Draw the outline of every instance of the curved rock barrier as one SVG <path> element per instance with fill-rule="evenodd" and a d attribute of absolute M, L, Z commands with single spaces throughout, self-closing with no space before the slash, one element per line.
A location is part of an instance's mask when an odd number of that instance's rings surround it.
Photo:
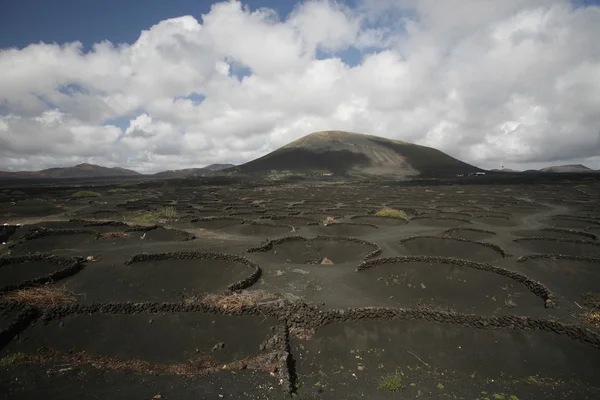
<path fill-rule="evenodd" d="M 230 220 L 242 222 L 246 221 L 246 219 L 242 217 L 230 216 L 231 215 L 224 216 L 215 216 L 199 217 L 189 220 L 190 223 L 193 223 L 205 221 L 226 220 Z"/>
<path fill-rule="evenodd" d="M 335 222 L 331 223 L 324 223 L 323 226 L 345 226 L 343 225 L 350 226 L 365 226 L 377 229 L 380 227 L 376 225 L 370 223 L 352 222 Z"/>
<path fill-rule="evenodd" d="M 363 215 L 356 215 L 349 218 L 352 220 L 359 219 L 364 218 L 362 219 L 367 219 L 372 221 L 376 221 L 379 220 L 389 225 L 393 225 L 394 222 L 399 222 L 402 224 L 408 224 L 409 222 L 409 218 L 389 217 L 381 216 L 365 214 L 361 214 Z M 366 224 L 373 225 L 377 225 L 375 224 L 368 223 Z"/>
<path fill-rule="evenodd" d="M 402 256 L 398 257 L 381 258 L 362 262 L 356 268 L 357 272 L 387 264 L 420 262 L 449 264 L 487 271 L 510 278 L 526 286 L 535 295 L 543 299 L 547 308 L 553 308 L 556 303 L 556 297 L 545 285 L 526 276 L 520 273 L 486 263 L 482 263 L 450 257 L 430 256 Z"/>
<path fill-rule="evenodd" d="M 437 210 L 437 217 L 442 218 L 448 217 L 449 218 L 459 218 L 470 219 L 474 217 L 473 213 L 462 212 L 454 211 L 448 211 L 441 209 L 442 210 Z"/>
<path fill-rule="evenodd" d="M 560 254 L 531 254 L 527 255 L 520 256 L 516 261 L 520 263 L 530 260 L 542 260 L 544 259 L 555 260 L 585 261 L 588 262 L 600 263 L 600 258 L 589 257 L 585 256 L 579 256 Z"/>
<path fill-rule="evenodd" d="M 588 218 L 578 217 L 570 215 L 564 215 L 560 214 L 558 215 L 552 216 L 551 220 L 559 220 L 576 221 L 581 222 L 588 223 L 591 225 L 600 225 L 600 221 L 594 219 Z"/>
<path fill-rule="evenodd" d="M 291 213 L 286 216 L 284 215 L 270 215 L 264 219 L 268 219 L 274 221 L 290 219 L 295 219 L 299 220 L 306 221 L 307 225 L 310 223 L 319 222 L 315 219 L 307 216 L 298 215 L 301 213 L 299 212 L 295 213 L 297 214 L 291 214 Z"/>
<path fill-rule="evenodd" d="M 473 218 L 495 218 L 502 219 L 510 221 L 511 220 L 509 216 L 504 215 L 486 214 L 476 214 L 478 215 L 473 215 Z"/>
<path fill-rule="evenodd" d="M 283 227 L 288 228 L 292 231 L 294 231 L 294 226 L 286 224 L 266 223 L 268 222 L 250 220 L 245 218 L 232 216 L 210 216 L 206 217 L 193 218 L 188 222 L 193 223 L 206 221 L 210 221 L 227 220 L 238 221 L 242 224 L 246 224 L 250 225 L 272 227 Z"/>
<path fill-rule="evenodd" d="M 497 245 L 491 243 L 460 238 L 453 237 L 447 236 L 425 235 L 420 236 L 411 236 L 403 239 L 398 242 L 401 244 L 414 240 L 419 239 L 434 239 L 449 240 L 475 244 L 486 247 L 492 249 L 500 254 L 504 258 L 512 256 L 503 249 Z"/>
<path fill-rule="evenodd" d="M 110 226 L 129 226 L 128 224 L 122 221 L 112 221 L 114 220 L 106 221 L 96 221 L 81 219 L 70 219 L 69 222 L 73 222 L 82 223 L 84 227 Z"/>
<path fill-rule="evenodd" d="M 558 228 L 543 228 L 539 230 L 545 232 L 553 232 L 569 234 L 583 236 L 587 237 L 593 240 L 597 240 L 597 235 L 594 234 L 589 232 L 582 231 L 570 229 Z"/>
<path fill-rule="evenodd" d="M 11 323 L 5 328 L 0 331 L 0 351 L 17 335 L 29 326 L 31 322 L 37 318 L 42 314 L 35 307 L 24 307 L 11 302 L 7 304 L 2 304 L 4 310 L 6 310 L 17 306 L 20 311 L 13 319 Z"/>
<path fill-rule="evenodd" d="M 6 293 L 12 291 L 33 287 L 56 281 L 73 275 L 78 272 L 84 267 L 84 263 L 82 259 L 58 256 L 46 254 L 35 254 L 33 255 L 14 256 L 4 257 L 0 257 L 0 269 L 11 264 L 15 264 L 34 261 L 41 261 L 55 265 L 61 268 L 47 275 L 26 280 L 18 284 L 8 285 L 0 288 L 0 294 Z"/>
<path fill-rule="evenodd" d="M 266 244 L 248 249 L 248 253 L 272 251 L 274 245 L 290 242 L 300 242 L 324 240 L 331 241 L 343 241 L 357 243 L 368 246 L 374 249 L 374 250 L 363 257 L 364 261 L 376 257 L 381 254 L 382 250 L 376 243 L 352 237 L 348 237 L 324 235 L 319 235 L 313 238 L 308 238 L 300 236 L 290 236 L 269 240 Z"/>
<path fill-rule="evenodd" d="M 92 229 L 57 229 L 37 228 L 18 238 L 16 242 L 11 244 L 12 247 L 23 242 L 44 237 L 59 235 L 89 234 L 94 235 L 96 240 L 100 239 L 104 234 Z M 147 232 L 160 229 L 174 233 L 182 237 L 181 241 L 186 241 L 193 240 L 197 237 L 192 233 L 182 230 L 173 228 L 169 228 L 156 224 L 147 226 L 139 225 L 130 225 L 113 221 L 105 221 L 88 226 L 103 226 L 128 227 L 122 231 L 125 232 Z"/>
<path fill-rule="evenodd" d="M 488 230 L 478 228 L 462 227 L 454 227 L 448 229 L 443 232 L 444 235 L 446 235 L 453 232 L 460 231 L 467 231 L 481 233 L 496 235 L 496 232 Z"/>
<path fill-rule="evenodd" d="M 578 244 L 589 245 L 597 247 L 600 247 L 600 243 L 595 241 L 578 239 L 560 238 L 538 237 L 523 237 L 521 238 L 517 238 L 513 239 L 514 242 L 531 241 L 545 241 L 556 242 L 569 243 Z"/>
<path fill-rule="evenodd" d="M 159 229 L 181 236 L 183 238 L 179 241 L 188 241 L 196 239 L 196 237 L 194 234 L 184 230 L 173 228 L 168 228 L 162 225 L 155 224 L 155 225 L 146 226 L 138 225 L 129 226 L 124 232 L 150 232 Z"/>
<path fill-rule="evenodd" d="M 151 254 L 142 253 L 133 256 L 124 264 L 129 265 L 137 262 L 150 261 L 172 260 L 181 259 L 179 260 L 192 259 L 216 260 L 240 263 L 245 265 L 253 270 L 251 274 L 245 278 L 228 286 L 228 290 L 233 292 L 247 288 L 257 282 L 261 275 L 262 271 L 259 265 L 244 257 L 222 253 L 210 252 L 203 252 L 185 251 L 183 252 L 155 253 Z"/>
<path fill-rule="evenodd" d="M 17 230 L 20 227 L 17 225 L 3 225 L 1 226 L 0 227 L 0 242 L 7 242 L 10 237 L 15 234 Z"/>
<path fill-rule="evenodd" d="M 434 213 L 435 211 L 436 210 L 432 210 L 428 213 L 424 213 L 424 215 L 419 215 L 411 218 L 410 221 L 426 220 L 427 219 L 431 220 L 450 221 L 458 221 L 471 224 L 473 222 L 469 219 L 467 219 L 455 217 L 438 217 L 429 215 L 429 213 L 433 211 Z"/>
<path fill-rule="evenodd" d="M 202 303 L 188 304 L 182 302 L 172 303 L 110 303 L 85 305 L 81 304 L 66 304 L 45 310 L 41 317 L 42 322 L 60 319 L 70 315 L 101 313 L 110 314 L 149 314 L 169 312 L 199 312 L 222 315 L 262 315 L 275 318 L 286 324 L 289 329 L 317 329 L 329 324 L 371 320 L 424 320 L 439 323 L 455 324 L 476 329 L 509 329 L 519 331 L 543 331 L 566 336 L 600 349 L 600 333 L 594 331 L 581 324 L 569 324 L 552 320 L 513 315 L 499 316 L 481 316 L 473 314 L 464 314 L 432 309 L 427 307 L 413 308 L 397 308 L 375 307 L 323 310 L 316 305 L 302 302 L 291 303 L 282 301 L 281 303 L 272 303 L 255 306 L 245 306 L 237 310 L 228 310 L 213 306 L 208 306 Z"/>
<path fill-rule="evenodd" d="M 30 240 L 37 239 L 43 237 L 59 235 L 65 235 L 86 234 L 97 235 L 98 233 L 97 231 L 89 229 L 49 229 L 40 227 L 32 230 L 24 234 L 17 239 L 17 242 L 21 243 Z"/>

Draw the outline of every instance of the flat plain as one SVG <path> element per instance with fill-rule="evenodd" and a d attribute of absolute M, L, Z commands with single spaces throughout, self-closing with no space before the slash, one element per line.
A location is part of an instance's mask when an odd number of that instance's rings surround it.
<path fill-rule="evenodd" d="M 250 184 L 184 179 L 136 182 L 9 186 L 0 190 L 0 361 L 0 390 L 6 399 L 85 399 L 243 399 L 437 399 L 494 400 L 600 399 L 600 186 L 595 180 L 530 184 L 428 184 L 316 182 Z"/>

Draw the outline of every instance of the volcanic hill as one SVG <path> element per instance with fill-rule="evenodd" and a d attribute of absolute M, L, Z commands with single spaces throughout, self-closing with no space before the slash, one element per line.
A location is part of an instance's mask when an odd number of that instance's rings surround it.
<path fill-rule="evenodd" d="M 369 135 L 338 131 L 322 131 L 307 135 L 262 157 L 226 171 L 250 174 L 261 174 L 275 173 L 337 175 L 359 177 L 405 178 L 412 177 L 440 177 L 477 172 L 482 170 L 452 157 L 436 149 L 395 140 Z"/>
<path fill-rule="evenodd" d="M 579 164 L 572 164 L 569 165 L 552 166 L 540 169 L 540 171 L 544 172 L 567 173 L 580 173 L 595 172 L 595 171 L 583 165 Z"/>
<path fill-rule="evenodd" d="M 211 164 L 207 166 L 200 168 L 194 168 L 162 171 L 154 174 L 151 176 L 158 178 L 179 178 L 192 177 L 197 175 L 201 175 L 219 171 L 230 168 L 235 167 L 235 165 L 231 164 Z"/>
<path fill-rule="evenodd" d="M 2 172 L 0 172 L 0 178 L 14 178 L 18 179 L 29 178 L 86 178 L 109 177 L 142 176 L 138 172 L 131 170 L 118 167 L 110 168 L 87 163 L 83 163 L 70 167 L 65 167 L 53 168 L 37 171 Z"/>

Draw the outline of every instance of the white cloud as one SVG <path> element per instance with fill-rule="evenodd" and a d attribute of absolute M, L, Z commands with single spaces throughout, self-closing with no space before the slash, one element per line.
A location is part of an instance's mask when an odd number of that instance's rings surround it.
<path fill-rule="evenodd" d="M 217 3 L 200 20 L 187 16 L 162 21 L 142 32 L 135 43 L 116 46 L 105 41 L 85 53 L 80 43 L 33 44 L 23 49 L 0 49 L 0 110 L 6 110 L 0 118 L 0 169 L 33 169 L 86 161 L 133 168 L 144 172 L 204 165 L 215 162 L 243 163 L 318 129 L 341 129 L 374 134 L 436 147 L 468 162 L 485 167 L 542 165 L 574 161 L 600 169 L 600 43 L 600 7 L 575 8 L 566 0 L 506 0 L 491 7 L 485 0 L 362 0 L 354 10 L 334 1 L 309 1 L 298 5 L 284 21 L 272 9 L 251 10 L 236 1 Z M 130 122 L 121 128 L 115 125 L 116 120 Z"/>

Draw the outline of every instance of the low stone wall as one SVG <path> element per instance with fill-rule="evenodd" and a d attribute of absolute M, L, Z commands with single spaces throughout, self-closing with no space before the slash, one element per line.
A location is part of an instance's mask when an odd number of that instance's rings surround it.
<path fill-rule="evenodd" d="M 503 258 L 512 256 L 500 247 L 494 244 L 486 242 L 471 240 L 462 238 L 458 238 L 447 236 L 423 235 L 421 236 L 411 236 L 403 239 L 399 241 L 400 244 L 417 239 L 438 239 L 456 241 L 475 244 L 490 248 L 502 255 Z"/>
<path fill-rule="evenodd" d="M 157 253 L 150 254 L 144 253 L 132 256 L 125 264 L 130 265 L 137 262 L 167 260 L 197 259 L 212 260 L 218 260 L 230 262 L 240 263 L 252 269 L 252 273 L 245 278 L 237 282 L 232 283 L 227 287 L 231 291 L 235 291 L 247 288 L 253 285 L 260 278 L 262 271 L 260 267 L 255 263 L 244 257 L 222 253 L 212 252 L 204 252 L 185 251 L 181 252 Z"/>
<path fill-rule="evenodd" d="M 558 254 L 528 254 L 530 255 L 525 255 L 518 258 L 517 262 L 521 263 L 530 260 L 543 260 L 545 259 L 556 260 L 583 261 L 596 263 L 600 263 L 600 258 L 596 258 L 583 256 L 578 256 Z"/>
<path fill-rule="evenodd" d="M 0 287 L 0 295 L 8 292 L 42 285 L 50 282 L 54 282 L 73 275 L 80 271 L 84 266 L 83 259 L 71 257 L 63 257 L 46 254 L 35 254 L 29 255 L 6 257 L 0 257 L 0 268 L 6 265 L 33 261 L 42 261 L 50 263 L 62 268 L 47 275 L 30 279 L 17 284 Z"/>
<path fill-rule="evenodd" d="M 533 241 L 539 241 L 558 242 L 567 243 L 580 244 L 589 245 L 593 246 L 600 247 L 600 243 L 594 241 L 578 239 L 562 238 L 537 237 L 524 237 L 522 238 L 517 238 L 513 239 L 514 242 Z"/>
<path fill-rule="evenodd" d="M 589 232 L 586 232 L 572 229 L 554 228 L 543 228 L 539 230 L 545 232 L 553 232 L 570 234 L 584 236 L 589 238 L 593 240 L 597 240 L 597 236 L 596 235 Z"/>
<path fill-rule="evenodd" d="M 488 230 L 478 228 L 462 227 L 455 227 L 448 229 L 443 232 L 444 235 L 448 235 L 450 233 L 457 231 L 467 231 L 483 233 L 496 235 L 496 232 Z"/>
<path fill-rule="evenodd" d="M 376 257 L 381 254 L 382 250 L 376 243 L 356 238 L 350 237 L 332 236 L 320 235 L 313 238 L 308 238 L 300 236 L 288 236 L 271 240 L 269 240 L 266 244 L 248 249 L 247 253 L 270 251 L 273 247 L 275 245 L 288 242 L 299 241 L 314 241 L 318 240 L 341 241 L 345 241 L 357 243 L 369 246 L 375 249 L 372 252 L 363 257 L 366 260 Z"/>
<path fill-rule="evenodd" d="M 40 311 L 32 307 L 23 307 L 20 305 L 13 303 L 0 305 L 4 310 L 8 310 L 16 308 L 20 310 L 20 311 L 8 326 L 0 331 L 0 351 L 7 345 L 8 345 L 13 338 L 29 326 L 34 320 L 40 316 Z"/>
<path fill-rule="evenodd" d="M 523 284 L 534 294 L 544 300 L 544 303 L 547 308 L 553 308 L 556 304 L 556 296 L 543 284 L 517 272 L 488 264 L 448 257 L 432 256 L 402 256 L 396 257 L 382 258 L 363 262 L 356 267 L 357 272 L 387 264 L 419 262 L 450 264 L 492 272 L 507 277 Z"/>

